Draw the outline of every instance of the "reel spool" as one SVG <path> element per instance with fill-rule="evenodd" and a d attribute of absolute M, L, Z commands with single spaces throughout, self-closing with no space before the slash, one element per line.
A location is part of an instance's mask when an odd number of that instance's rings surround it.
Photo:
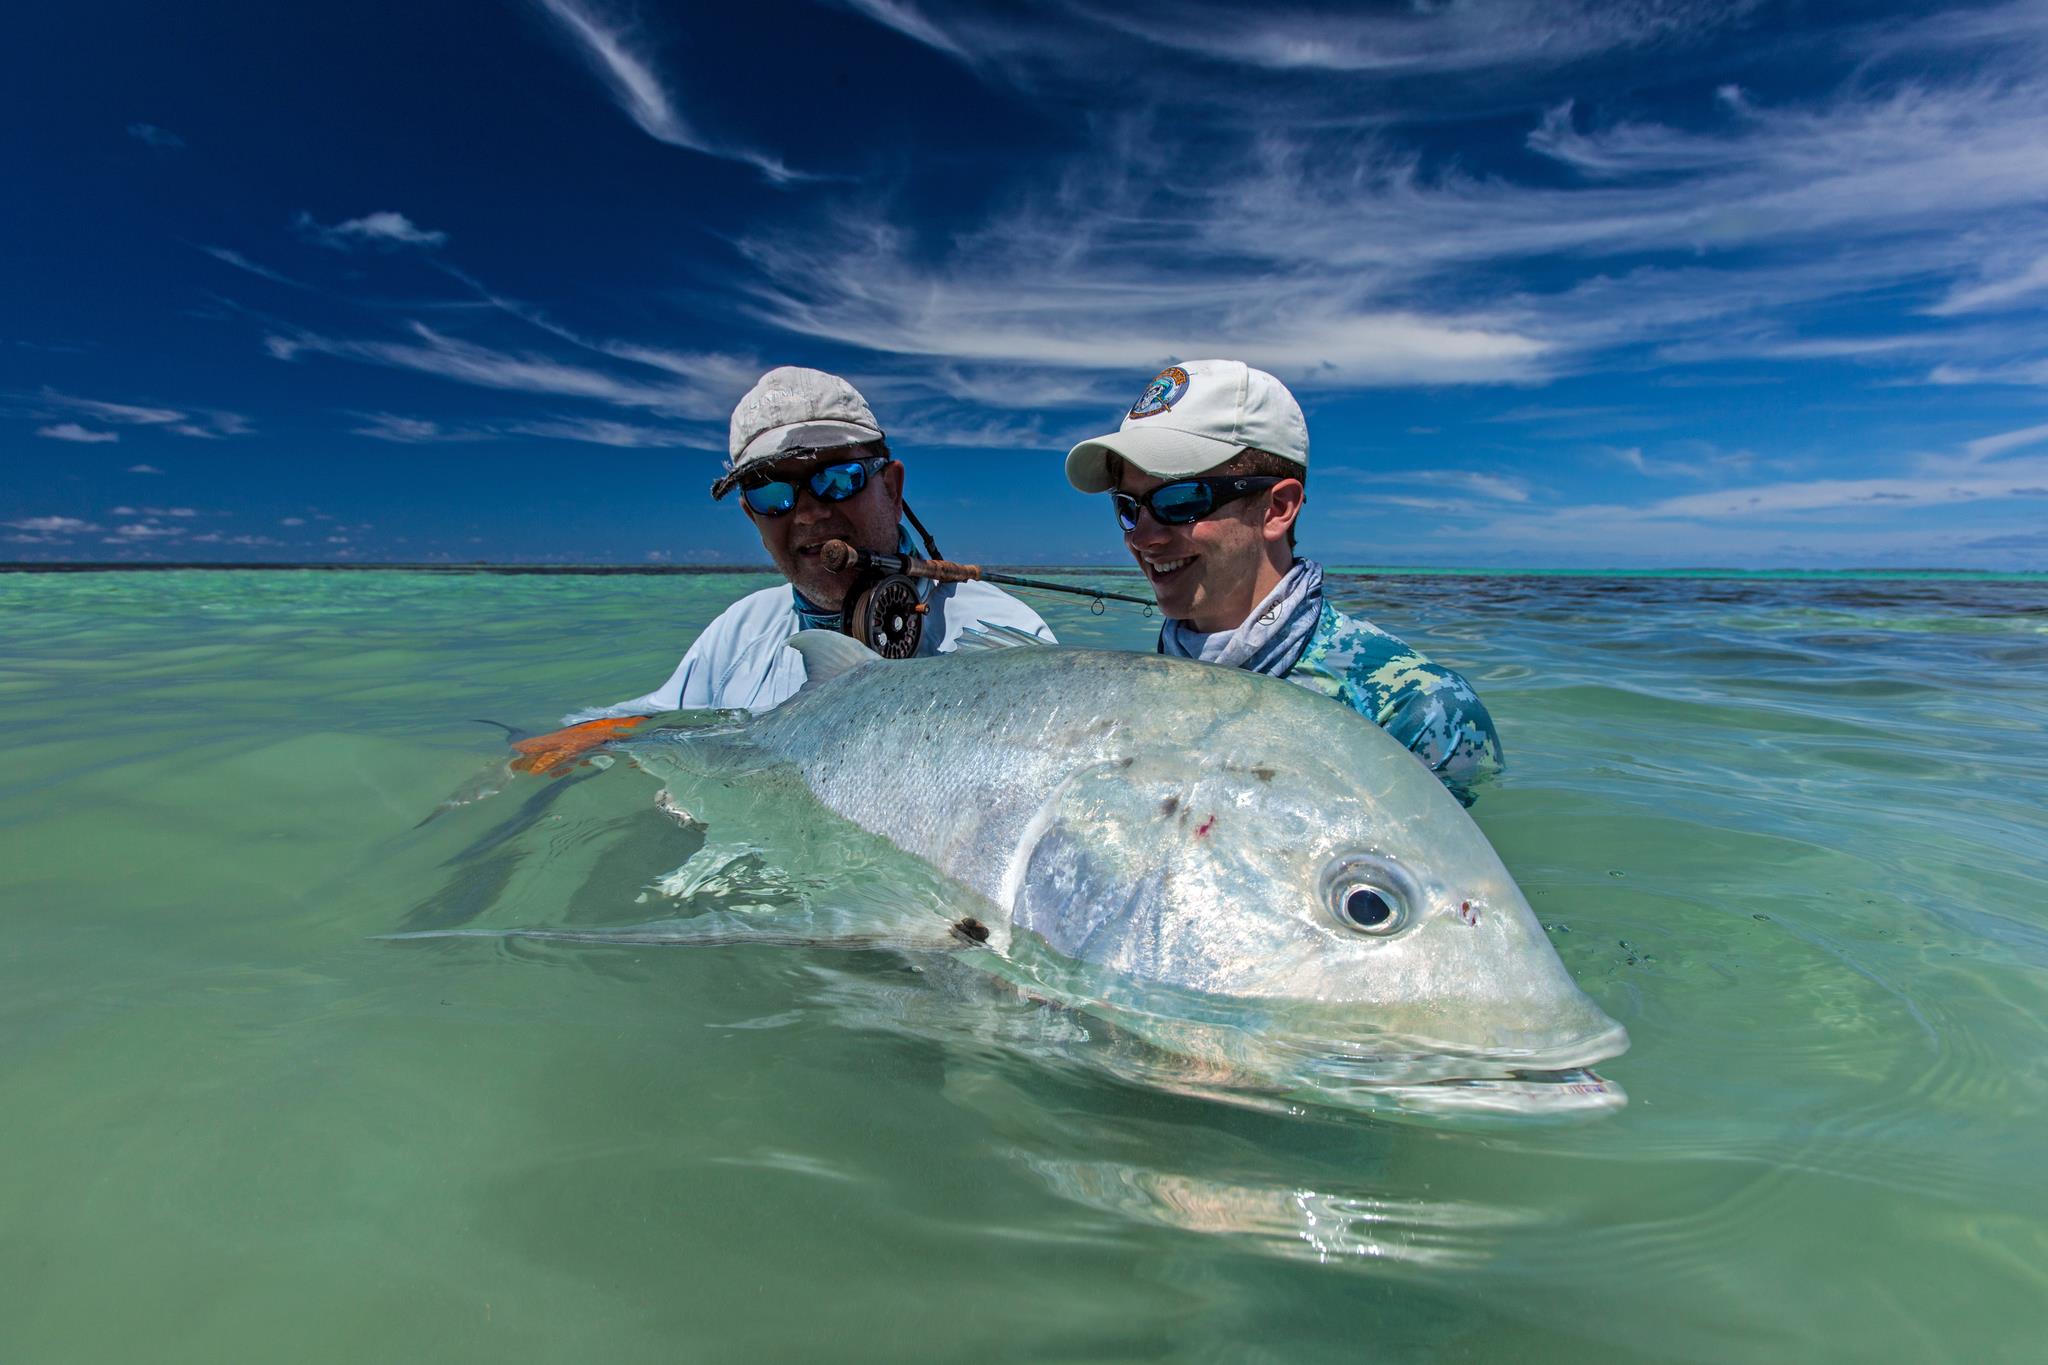
<path fill-rule="evenodd" d="M 854 597 L 845 615 L 846 633 L 861 641 L 883 658 L 900 660 L 914 656 L 917 650 L 927 608 L 920 600 L 915 582 L 904 574 L 886 574 L 867 586 Z"/>

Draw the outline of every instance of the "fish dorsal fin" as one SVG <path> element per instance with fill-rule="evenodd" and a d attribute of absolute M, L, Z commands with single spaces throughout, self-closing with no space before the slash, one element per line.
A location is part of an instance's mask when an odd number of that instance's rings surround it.
<path fill-rule="evenodd" d="M 1042 637 L 1017 627 L 999 623 L 983 623 L 979 626 L 964 629 L 956 637 L 953 643 L 954 651 L 992 650 L 1026 646 L 1046 647 L 1051 643 Z"/>
<path fill-rule="evenodd" d="M 798 632 L 785 641 L 788 647 L 797 651 L 804 660 L 807 681 L 801 691 L 807 691 L 870 663 L 881 662 L 881 656 L 859 641 L 834 631 L 810 629 Z"/>

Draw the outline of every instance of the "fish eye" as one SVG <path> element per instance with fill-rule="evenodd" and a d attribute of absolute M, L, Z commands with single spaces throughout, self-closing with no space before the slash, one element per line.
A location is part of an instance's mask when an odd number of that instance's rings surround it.
<path fill-rule="evenodd" d="M 1387 859 L 1370 855 L 1354 855 L 1336 860 L 1324 873 L 1325 900 L 1330 913 L 1349 931 L 1382 937 L 1397 933 L 1411 921 L 1410 907 L 1420 903 L 1412 880 L 1403 868 Z"/>
<path fill-rule="evenodd" d="M 1383 893 L 1371 886 L 1360 885 L 1351 888 L 1345 895 L 1341 908 L 1342 917 L 1358 927 L 1373 932 L 1382 932 L 1396 916 L 1396 912 Z"/>

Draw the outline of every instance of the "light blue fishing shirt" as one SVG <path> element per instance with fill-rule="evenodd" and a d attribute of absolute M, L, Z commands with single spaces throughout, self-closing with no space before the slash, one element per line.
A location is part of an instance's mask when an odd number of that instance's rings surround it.
<path fill-rule="evenodd" d="M 614 705 L 578 711 L 563 718 L 564 726 L 597 719 L 701 708 L 767 710 L 794 694 L 807 679 L 802 656 L 785 645 L 791 635 L 806 627 L 793 588 L 787 583 L 748 595 L 723 611 L 690 646 L 671 676 L 658 690 Z M 938 584 L 930 590 L 918 652 L 921 656 L 952 651 L 963 632 L 993 624 L 1018 629 L 1054 643 L 1053 633 L 1029 606 L 988 583 L 972 582 Z"/>

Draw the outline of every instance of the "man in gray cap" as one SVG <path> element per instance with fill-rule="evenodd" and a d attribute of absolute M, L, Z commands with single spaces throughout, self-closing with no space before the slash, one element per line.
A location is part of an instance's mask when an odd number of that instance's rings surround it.
<path fill-rule="evenodd" d="M 858 575 L 852 567 L 827 568 L 820 550 L 834 539 L 873 553 L 909 555 L 916 551 L 902 520 L 910 514 L 903 498 L 904 473 L 864 397 L 843 378 L 808 368 L 781 367 L 765 373 L 732 412 L 727 470 L 711 487 L 715 500 L 738 488 L 741 504 L 786 583 L 751 594 L 728 608 L 700 634 L 663 687 L 636 699 L 566 717 L 565 724 L 691 708 L 769 709 L 794 693 L 805 681 L 803 658 L 784 644 L 798 629 L 839 629 Z M 971 629 L 999 624 L 1052 640 L 1052 633 L 1029 606 L 981 581 L 933 585 L 919 579 L 923 611 L 917 654 L 947 653 Z"/>
<path fill-rule="evenodd" d="M 1370 622 L 1338 611 L 1323 594 L 1321 565 L 1294 554 L 1295 526 L 1304 502 L 1309 450 L 1305 419 L 1292 394 L 1274 376 L 1232 360 L 1199 360 L 1168 367 L 1150 381 L 1115 433 L 1083 442 L 1069 451 L 1065 473 L 1081 492 L 1111 492 L 1126 546 L 1151 583 L 1163 615 L 1158 652 L 1267 673 L 1332 697 L 1386 728 L 1469 804 L 1473 782 L 1501 766 L 1501 746 L 1488 712 L 1463 676 L 1430 660 Z"/>

